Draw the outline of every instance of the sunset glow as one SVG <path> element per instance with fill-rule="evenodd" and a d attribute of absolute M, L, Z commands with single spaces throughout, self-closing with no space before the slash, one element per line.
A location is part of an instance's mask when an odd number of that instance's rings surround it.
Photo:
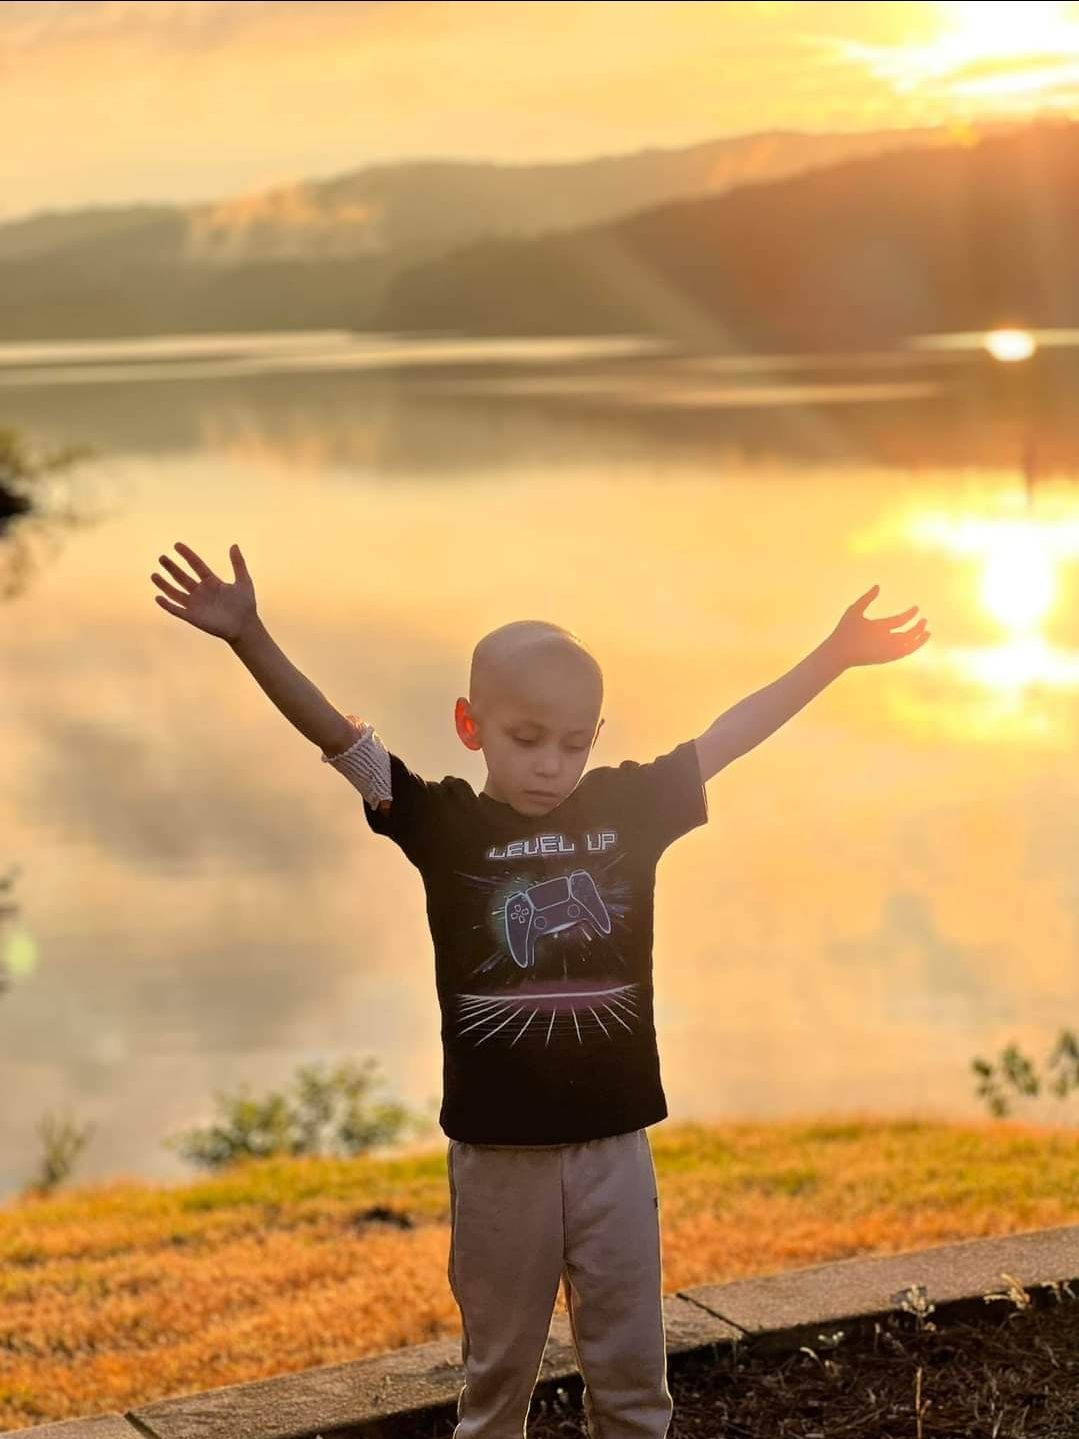
<path fill-rule="evenodd" d="M 267 189 L 305 215 L 303 182 L 386 161 L 456 157 L 523 163 L 591 157 L 760 132 L 765 150 L 774 131 L 853 132 L 943 126 L 954 136 L 985 119 L 1006 120 L 1044 112 L 1079 114 L 1079 5 L 991 0 L 978 4 L 682 3 L 559 3 L 554 26 L 550 1 L 365 4 L 339 0 L 161 3 L 79 0 L 74 4 L 0 4 L 0 52 L 7 63 L 0 93 L 0 127 L 19 136 L 24 154 L 0 198 L 0 219 L 48 208 L 153 201 L 241 201 L 255 224 Z"/>
<path fill-rule="evenodd" d="M 1044 619 L 1051 607 L 1056 586 L 1052 557 L 1035 532 L 1020 521 L 1000 526 L 988 541 L 981 579 L 980 596 L 985 607 L 1011 635 L 1027 634 Z"/>
<path fill-rule="evenodd" d="M 984 339 L 984 346 L 995 359 L 1005 362 L 1016 362 L 1031 357 L 1036 347 L 1034 337 L 1026 330 L 1001 329 L 987 333 Z"/>
<path fill-rule="evenodd" d="M 931 6 L 939 31 L 925 41 L 873 46 L 855 42 L 841 46 L 848 57 L 862 63 L 901 96 L 946 96 L 962 105 L 965 113 L 974 113 L 993 103 L 999 109 L 1070 106 L 1079 77 L 1079 22 L 1074 4 L 999 0 L 984 0 L 980 3 L 944 3 Z M 917 7 L 891 6 L 880 8 L 898 11 Z"/>
<path fill-rule="evenodd" d="M 966 63 L 993 57 L 1014 58 L 1017 54 L 1062 53 L 1075 47 L 1077 26 L 1067 13 L 1075 7 L 1064 3 L 1037 3 L 1033 0 L 983 0 L 983 3 L 946 3 L 938 6 L 946 29 L 935 48 L 951 62 Z"/>
<path fill-rule="evenodd" d="M 1071 600 L 1066 575 L 1079 555 L 1079 526 L 1066 504 L 1059 509 L 1048 496 L 1042 516 L 1009 514 L 959 518 L 927 513 L 911 517 L 901 526 L 908 541 L 921 548 L 967 559 L 971 566 L 968 594 L 972 620 L 988 616 L 995 637 L 975 643 L 955 643 L 939 660 L 954 673 L 1003 696 L 1034 682 L 1058 690 L 1074 690 L 1079 684 L 1079 653 L 1055 637 Z"/>

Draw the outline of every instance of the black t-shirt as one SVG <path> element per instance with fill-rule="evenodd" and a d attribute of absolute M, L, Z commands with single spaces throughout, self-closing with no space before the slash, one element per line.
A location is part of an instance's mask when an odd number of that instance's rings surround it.
<path fill-rule="evenodd" d="M 666 1118 L 653 1019 L 652 959 L 654 882 L 657 860 L 670 843 L 708 819 L 707 800 L 693 739 L 648 763 L 632 761 L 587 770 L 572 793 L 544 816 L 527 816 L 450 775 L 438 782 L 422 779 L 390 752 L 392 803 L 387 812 L 362 804 L 369 828 L 394 840 L 422 875 L 435 956 L 443 1051 L 443 1098 L 439 1124 L 448 1136 L 465 1142 L 516 1145 L 582 1142 L 635 1130 Z"/>

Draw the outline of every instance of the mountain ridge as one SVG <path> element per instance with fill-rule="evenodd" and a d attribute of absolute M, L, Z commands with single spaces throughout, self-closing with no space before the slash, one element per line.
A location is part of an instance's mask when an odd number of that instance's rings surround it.
<path fill-rule="evenodd" d="M 965 131 L 943 126 L 868 132 L 768 131 L 685 147 L 652 148 L 595 160 L 516 165 L 485 161 L 412 161 L 369 166 L 314 183 L 184 207 L 136 205 L 49 212 L 0 225 L 0 333 L 7 339 L 71 338 L 240 329 L 369 328 L 384 316 L 391 290 L 404 274 L 474 245 L 569 233 L 663 205 L 824 172 L 844 159 L 901 153 L 924 140 L 930 150 L 967 143 L 986 133 L 1015 131 L 1019 122 L 1000 122 Z"/>
<path fill-rule="evenodd" d="M 604 224 L 530 240 L 492 239 L 407 269 L 391 283 L 374 319 L 378 326 L 404 330 L 448 330 L 476 335 L 565 333 L 568 324 L 578 332 L 663 334 L 716 351 L 830 349 L 894 343 L 905 335 L 1013 323 L 1048 327 L 1079 324 L 1079 259 L 1072 256 L 1069 238 L 1079 223 L 1079 122 L 1042 120 L 965 146 L 913 148 L 848 159 L 781 180 L 746 183 L 718 196 L 664 202 Z"/>

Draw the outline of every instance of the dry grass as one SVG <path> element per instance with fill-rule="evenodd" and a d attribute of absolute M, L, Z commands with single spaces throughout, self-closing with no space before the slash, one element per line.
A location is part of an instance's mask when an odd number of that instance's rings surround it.
<path fill-rule="evenodd" d="M 0 1424 L 4 1429 L 134 1407 L 161 1398 L 363 1356 L 459 1332 L 459 1317 L 446 1279 L 448 1202 L 444 1141 L 429 1152 L 388 1159 L 262 1161 L 221 1176 L 166 1188 L 128 1181 L 63 1191 L 48 1199 L 25 1199 L 0 1209 Z M 845 1258 L 1074 1222 L 1079 1191 L 1079 1153 L 1074 1129 L 997 1121 L 967 1125 L 865 1118 L 844 1121 L 660 1126 L 650 1132 L 659 1180 L 666 1291 Z M 358 1215 L 376 1204 L 410 1216 L 412 1229 L 360 1222 Z"/>

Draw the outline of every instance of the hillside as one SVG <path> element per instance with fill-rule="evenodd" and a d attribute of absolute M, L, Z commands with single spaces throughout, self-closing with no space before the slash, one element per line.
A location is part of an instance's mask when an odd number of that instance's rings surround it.
<path fill-rule="evenodd" d="M 1079 325 L 1079 253 L 1071 242 L 1079 221 L 1079 123 L 1054 119 L 964 145 L 918 148 L 858 158 L 782 180 L 744 185 L 723 195 L 655 206 L 614 223 L 531 240 L 485 242 L 414 268 L 397 277 L 376 316 L 376 327 L 400 330 L 453 330 L 471 334 L 660 333 L 719 350 L 818 350 L 889 344 L 904 335 L 1012 323 L 1051 327 Z"/>
<path fill-rule="evenodd" d="M 522 165 L 444 161 L 369 166 L 342 176 L 191 206 L 126 206 L 41 214 L 0 226 L 0 336 L 9 339 L 107 336 L 245 329 L 368 327 L 399 271 L 479 240 L 518 239 L 604 222 L 671 199 L 715 195 L 904 146 L 955 144 L 954 133 L 938 128 L 845 134 L 758 133 L 677 149 L 658 149 L 573 163 Z"/>

